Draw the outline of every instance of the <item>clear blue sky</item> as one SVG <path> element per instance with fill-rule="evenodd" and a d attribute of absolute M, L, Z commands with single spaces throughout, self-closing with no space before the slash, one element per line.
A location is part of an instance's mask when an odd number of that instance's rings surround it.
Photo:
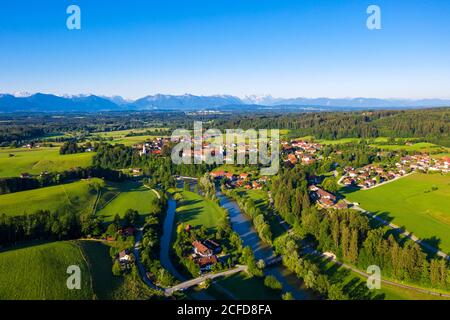
<path fill-rule="evenodd" d="M 0 2 L 0 92 L 28 92 L 117 94 L 133 98 L 155 93 L 227 94 L 242 96 L 248 94 L 271 94 L 278 97 L 357 97 L 450 98 L 450 1 L 446 0 L 234 0 L 70 0 L 16 0 Z M 66 27 L 66 7 L 71 4 L 78 4 L 82 11 L 82 30 L 69 32 Z M 382 11 L 382 30 L 371 31 L 366 28 L 366 10 L 369 4 L 378 4 Z"/>

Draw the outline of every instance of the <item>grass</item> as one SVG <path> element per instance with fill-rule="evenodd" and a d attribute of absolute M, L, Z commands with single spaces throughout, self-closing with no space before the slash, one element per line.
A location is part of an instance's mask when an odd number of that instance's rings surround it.
<path fill-rule="evenodd" d="M 265 286 L 262 278 L 251 277 L 244 272 L 242 272 L 237 274 L 221 279 L 214 283 L 206 292 L 218 299 L 228 299 L 233 298 L 239 300 L 281 300 L 281 291 L 273 290 Z"/>
<path fill-rule="evenodd" d="M 168 128 L 143 128 L 139 129 L 133 129 L 114 131 L 93 133 L 91 138 L 101 137 L 101 138 L 111 140 L 108 142 L 115 144 L 123 144 L 129 146 L 153 139 L 157 137 L 162 137 L 155 135 L 149 135 L 145 133 L 149 130 L 152 131 L 157 129 L 161 129 L 163 130 Z M 126 136 L 131 133 L 139 134 L 135 136 Z"/>
<path fill-rule="evenodd" d="M 392 220 L 394 224 L 405 227 L 409 231 L 413 233 L 433 246 L 438 247 L 445 252 L 450 252 L 450 175 L 432 174 L 428 175 L 424 174 L 414 174 L 377 188 L 346 193 L 346 197 L 351 201 L 360 203 L 361 207 L 388 220 Z"/>
<path fill-rule="evenodd" d="M 104 300 L 108 300 L 113 299 L 115 292 L 120 289 L 124 281 L 122 277 L 117 277 L 112 274 L 112 260 L 109 253 L 109 246 L 99 242 L 91 241 L 79 241 L 80 245 L 86 257 L 91 273 L 93 288 L 97 299 Z"/>
<path fill-rule="evenodd" d="M 109 254 L 109 246 L 101 242 L 89 241 L 66 241 L 32 245 L 10 250 L 0 253 L 0 300 L 89 300 L 93 299 L 108 300 L 143 300 L 155 295 L 155 292 L 146 287 L 144 283 L 133 272 L 124 276 L 117 277 L 112 274 L 112 260 Z M 68 290 L 66 283 L 67 279 L 70 275 L 66 273 L 67 267 L 75 264 L 81 268 L 81 290 Z"/>
<path fill-rule="evenodd" d="M 112 260 L 109 253 L 110 245 L 101 242 L 91 241 L 78 241 L 81 247 L 88 263 L 91 274 L 93 288 L 95 295 L 95 299 L 104 300 L 142 300 L 147 299 L 151 296 L 155 295 L 155 292 L 151 290 L 137 277 L 132 274 L 133 273 L 117 277 L 112 274 Z"/>
<path fill-rule="evenodd" d="M 205 199 L 201 196 L 193 192 L 180 190 L 183 198 L 179 204 L 177 209 L 176 222 L 177 224 L 181 223 L 190 225 L 193 227 L 203 226 L 210 230 L 215 229 L 217 226 L 219 221 L 223 215 L 223 213 L 215 202 Z"/>
<path fill-rule="evenodd" d="M 91 166 L 94 153 L 83 153 L 68 155 L 59 155 L 59 148 L 46 148 L 32 149 L 30 150 L 22 148 L 19 149 L 3 148 L 0 151 L 0 178 L 5 177 L 13 177 L 18 176 L 22 173 L 39 174 L 44 171 L 53 172 L 59 172 L 76 167 L 86 167 Z"/>
<path fill-rule="evenodd" d="M 19 248 L 0 253 L 0 300 L 86 300 L 93 298 L 90 273 L 79 246 L 74 242 L 54 242 L 56 243 L 39 244 L 23 248 Z M 66 283 L 68 278 L 67 267 L 75 264 L 81 268 L 81 290 L 68 290 Z"/>
<path fill-rule="evenodd" d="M 0 195 L 0 213 L 4 213 L 10 215 L 19 215 L 30 214 L 40 210 L 48 210 L 53 212 L 58 211 L 71 211 L 77 213 L 82 213 L 93 209 L 94 204 L 97 197 L 97 193 L 93 184 L 104 185 L 103 181 L 99 179 L 92 179 L 90 180 L 83 180 L 76 182 L 32 190 L 14 193 L 10 194 Z"/>
<path fill-rule="evenodd" d="M 398 145 L 376 144 L 370 146 L 375 147 L 382 149 L 391 151 L 392 150 L 402 150 L 409 151 L 424 152 L 429 153 L 444 152 L 448 149 L 432 143 L 424 142 L 420 142 L 410 145 Z"/>
<path fill-rule="evenodd" d="M 145 188 L 140 182 L 127 182 L 123 183 L 117 184 L 110 183 L 102 190 L 102 196 L 99 200 L 97 210 L 97 214 L 105 217 L 105 221 L 112 221 L 115 215 L 119 214 L 122 218 L 128 209 L 133 209 L 138 211 L 140 215 L 144 216 L 149 214 L 151 211 L 157 198 L 156 194 L 152 190 Z"/>

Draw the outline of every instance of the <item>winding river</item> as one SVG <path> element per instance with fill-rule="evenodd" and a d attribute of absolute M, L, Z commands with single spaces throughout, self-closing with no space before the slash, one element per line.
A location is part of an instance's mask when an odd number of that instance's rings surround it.
<path fill-rule="evenodd" d="M 247 216 L 243 214 L 236 202 L 225 196 L 219 191 L 217 195 L 220 201 L 220 205 L 228 211 L 232 228 L 242 239 L 244 246 L 251 246 L 257 260 L 262 259 L 266 259 L 274 255 L 273 249 L 269 246 L 263 243 L 259 238 L 253 226 L 251 221 Z M 283 284 L 283 291 L 290 291 L 296 300 L 311 300 L 317 298 L 311 291 L 305 288 L 304 283 L 285 267 L 281 264 L 269 267 L 265 269 L 265 274 L 274 276 Z M 163 235 L 161 239 L 161 264 L 179 280 L 184 280 L 184 277 L 176 270 L 171 261 L 170 256 L 173 228 L 175 223 L 176 205 L 176 201 L 170 198 L 168 204 L 167 214 L 163 227 Z M 188 181 L 193 189 L 196 183 L 193 179 Z M 200 299 L 208 299 L 208 296 L 199 296 Z"/>

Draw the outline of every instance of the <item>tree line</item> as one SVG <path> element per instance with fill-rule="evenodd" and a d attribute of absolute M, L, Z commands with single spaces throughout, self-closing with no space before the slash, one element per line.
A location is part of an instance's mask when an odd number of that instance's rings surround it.
<path fill-rule="evenodd" d="M 125 179 L 125 175 L 120 171 L 95 166 L 95 167 L 80 168 L 80 167 L 60 172 L 56 172 L 44 173 L 38 176 L 28 177 L 24 177 L 4 178 L 0 179 L 0 195 L 46 187 L 70 182 L 81 179 L 96 178 L 100 178 L 114 182 L 123 182 Z"/>

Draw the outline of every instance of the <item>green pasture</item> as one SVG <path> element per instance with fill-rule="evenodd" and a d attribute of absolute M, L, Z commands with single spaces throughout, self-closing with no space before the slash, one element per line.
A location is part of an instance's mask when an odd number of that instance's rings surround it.
<path fill-rule="evenodd" d="M 347 191 L 345 195 L 350 201 L 360 203 L 361 207 L 390 221 L 397 225 L 404 227 L 411 232 L 431 245 L 438 247 L 445 252 L 450 252 L 450 175 L 432 174 L 421 174 L 417 173 L 403 178 L 379 187 L 367 190 L 360 190 L 355 192 Z"/>
<path fill-rule="evenodd" d="M 58 172 L 77 167 L 86 167 L 92 165 L 92 159 L 95 153 L 83 153 L 67 155 L 60 155 L 58 146 L 51 148 L 43 148 L 33 149 L 17 148 L 13 149 L 9 148 L 4 148 L 0 149 L 0 177 L 11 177 L 20 176 L 21 173 L 38 174 L 45 171 L 52 172 Z"/>
<path fill-rule="evenodd" d="M 30 214 L 40 210 L 48 210 L 53 212 L 60 211 L 69 211 L 79 213 L 92 211 L 98 194 L 97 188 L 103 186 L 104 182 L 100 179 L 92 179 L 90 180 L 83 180 L 76 182 L 43 188 L 9 194 L 0 195 L 0 213 L 4 213 L 10 215 L 17 215 Z"/>
<path fill-rule="evenodd" d="M 181 223 L 190 225 L 194 227 L 203 226 L 209 229 L 214 229 L 219 224 L 219 220 L 223 217 L 223 213 L 215 202 L 205 199 L 201 196 L 193 192 L 183 190 L 179 193 L 183 196 L 178 205 L 176 219 L 177 224 Z"/>
<path fill-rule="evenodd" d="M 123 216 L 128 209 L 133 209 L 138 211 L 140 215 L 144 216 L 153 211 L 157 197 L 153 191 L 143 186 L 141 182 L 133 182 L 117 183 L 110 183 L 102 189 L 102 194 L 97 205 L 97 214 L 105 217 L 105 221 L 112 221 L 116 214 Z"/>
<path fill-rule="evenodd" d="M 56 242 L 55 243 L 39 244 L 32 245 L 28 247 L 12 249 L 4 252 L 0 252 L 0 300 L 89 300 L 93 298 L 93 294 L 89 269 L 83 256 L 82 251 L 76 242 Z M 69 276 L 66 269 L 72 265 L 77 265 L 81 270 L 81 290 L 69 290 L 66 283 Z"/>

